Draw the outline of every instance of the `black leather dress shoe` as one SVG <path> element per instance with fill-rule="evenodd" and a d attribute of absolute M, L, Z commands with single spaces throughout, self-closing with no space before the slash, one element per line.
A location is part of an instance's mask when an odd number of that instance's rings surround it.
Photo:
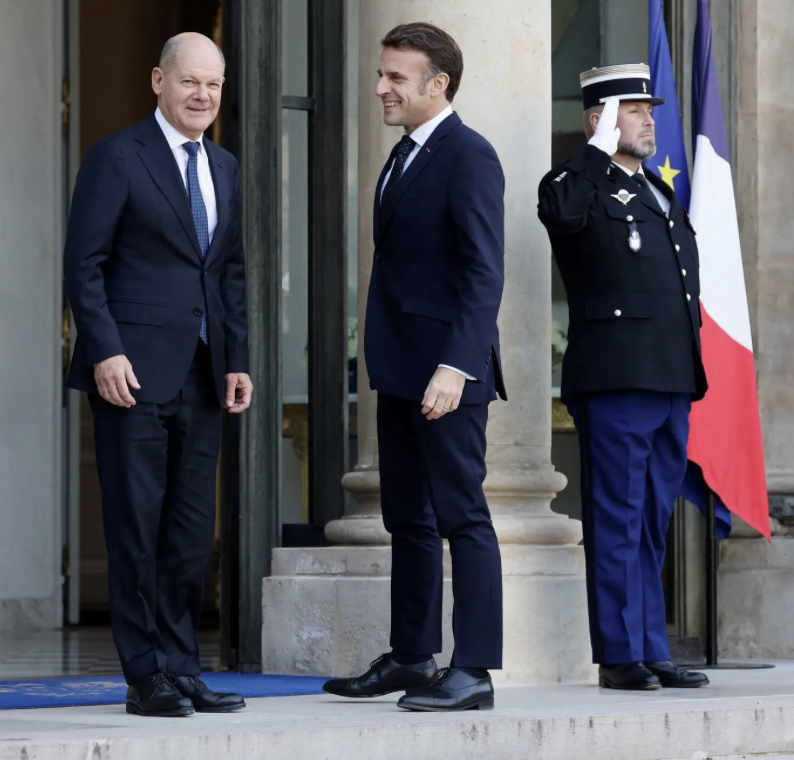
<path fill-rule="evenodd" d="M 354 698 L 365 698 L 381 696 L 396 692 L 405 691 L 410 688 L 424 686 L 432 682 L 438 671 L 434 658 L 415 665 L 405 665 L 395 662 L 390 654 L 385 654 L 373 661 L 367 672 L 359 677 L 329 680 L 322 686 L 325 692 L 339 696 Z"/>
<path fill-rule="evenodd" d="M 242 696 L 238 694 L 215 692 L 211 690 L 196 676 L 170 676 L 171 682 L 180 693 L 191 700 L 197 712 L 212 713 L 222 713 L 238 711 L 244 709 L 246 705 Z"/>
<path fill-rule="evenodd" d="M 703 686 L 709 683 L 709 679 L 705 674 L 697 672 L 691 672 L 678 667 L 669 661 L 649 662 L 645 663 L 647 669 L 659 678 L 662 687 L 673 688 L 695 688 Z"/>
<path fill-rule="evenodd" d="M 159 672 L 142 679 L 129 686 L 126 698 L 126 709 L 127 713 L 145 716 L 166 717 L 182 717 L 192 715 L 195 711 L 192 701 L 180 693 L 174 686 L 165 673 Z"/>
<path fill-rule="evenodd" d="M 659 678 L 648 670 L 642 662 L 631 663 L 608 666 L 599 665 L 599 687 L 623 690 L 652 690 L 659 689 L 661 685 Z"/>
<path fill-rule="evenodd" d="M 435 712 L 446 711 L 481 710 L 494 709 L 494 691 L 490 674 L 481 679 L 469 674 L 459 668 L 445 668 L 439 672 L 437 679 L 428 686 L 412 689 L 398 701 L 398 707 L 409 710 Z"/>

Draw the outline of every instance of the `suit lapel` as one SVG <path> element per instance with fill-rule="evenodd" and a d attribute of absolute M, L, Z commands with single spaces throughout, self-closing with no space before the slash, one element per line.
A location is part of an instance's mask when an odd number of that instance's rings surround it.
<path fill-rule="evenodd" d="M 210 246 L 205 260 L 209 261 L 210 257 L 216 254 L 221 241 L 225 233 L 229 218 L 230 189 L 227 180 L 228 174 L 224 169 L 222 155 L 217 146 L 205 137 L 203 142 L 208 158 L 212 176 L 217 210 L 217 223 Z"/>
<path fill-rule="evenodd" d="M 680 203 L 676 194 L 666 183 L 657 177 L 657 175 L 650 171 L 645 173 L 649 183 L 654 186 L 670 203 L 670 210 L 669 217 L 671 218 L 683 208 Z"/>
<path fill-rule="evenodd" d="M 379 228 L 381 190 L 389 168 L 394 160 L 396 152 L 397 146 L 395 145 L 390 154 L 388 159 L 381 172 L 376 186 L 373 207 L 373 236 L 376 243 L 379 236 L 380 226 Z"/>
<path fill-rule="evenodd" d="M 454 127 L 461 123 L 460 118 L 455 112 L 441 122 L 435 129 L 403 174 L 388 196 L 381 205 L 377 217 L 378 224 L 376 242 L 383 233 L 396 207 L 407 190 L 441 149 L 443 140 Z M 379 180 L 378 193 L 383 180 L 384 173 Z"/>
<path fill-rule="evenodd" d="M 185 231 L 197 255 L 201 258 L 201 253 L 193 219 L 188 196 L 183 179 L 180 175 L 178 167 L 167 141 L 153 115 L 140 123 L 135 138 L 141 145 L 137 153 L 150 175 L 171 206 Z"/>

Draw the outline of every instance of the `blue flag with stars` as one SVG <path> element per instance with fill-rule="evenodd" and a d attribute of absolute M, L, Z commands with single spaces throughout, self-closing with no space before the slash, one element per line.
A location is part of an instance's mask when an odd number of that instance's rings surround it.
<path fill-rule="evenodd" d="M 667 99 L 665 104 L 654 108 L 653 117 L 656 123 L 657 153 L 643 164 L 645 169 L 653 172 L 669 185 L 675 192 L 683 207 L 688 209 L 690 200 L 690 181 L 687 166 L 682 124 L 674 78 L 671 57 L 663 15 L 663 0 L 649 0 L 649 62 L 653 95 Z"/>

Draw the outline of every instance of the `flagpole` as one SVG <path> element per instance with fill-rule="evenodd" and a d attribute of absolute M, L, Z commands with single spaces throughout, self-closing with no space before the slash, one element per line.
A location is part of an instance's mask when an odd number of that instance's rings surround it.
<path fill-rule="evenodd" d="M 717 589 L 719 560 L 719 551 L 716 524 L 716 504 L 714 492 L 709 488 L 707 505 L 706 556 L 706 625 L 705 648 L 706 666 L 713 667 L 718 667 L 718 610 Z"/>
<path fill-rule="evenodd" d="M 718 582 L 719 560 L 719 536 L 717 530 L 716 505 L 716 496 L 713 490 L 707 489 L 706 513 L 706 544 L 705 548 L 706 566 L 706 587 L 705 591 L 706 605 L 705 636 L 704 647 L 706 664 L 698 667 L 702 669 L 765 669 L 774 667 L 774 665 L 760 662 L 730 663 L 719 663 L 718 646 Z M 688 665 L 689 669 L 697 665 Z"/>

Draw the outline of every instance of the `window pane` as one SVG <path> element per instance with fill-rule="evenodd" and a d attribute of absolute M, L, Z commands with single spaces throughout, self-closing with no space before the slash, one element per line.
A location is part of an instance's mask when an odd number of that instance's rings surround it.
<path fill-rule="evenodd" d="M 282 7 L 282 89 L 283 95 L 302 96 L 309 96 L 308 73 L 308 0 L 283 0 Z"/>
<path fill-rule="evenodd" d="M 282 451 L 283 471 L 283 523 L 305 522 L 307 518 L 306 490 L 308 481 L 308 325 L 308 244 L 309 240 L 308 177 L 308 112 L 284 109 L 282 113 L 283 120 L 282 149 L 282 292 L 283 348 L 282 359 L 284 415 L 286 428 Z"/>
<path fill-rule="evenodd" d="M 348 334 L 349 389 L 351 396 L 357 394 L 357 343 L 358 327 L 357 323 L 358 307 L 358 274 L 357 270 L 358 254 L 358 112 L 359 42 L 359 0 L 347 0 L 347 70 L 346 77 L 347 99 L 348 161 L 347 166 L 348 208 Z"/>

